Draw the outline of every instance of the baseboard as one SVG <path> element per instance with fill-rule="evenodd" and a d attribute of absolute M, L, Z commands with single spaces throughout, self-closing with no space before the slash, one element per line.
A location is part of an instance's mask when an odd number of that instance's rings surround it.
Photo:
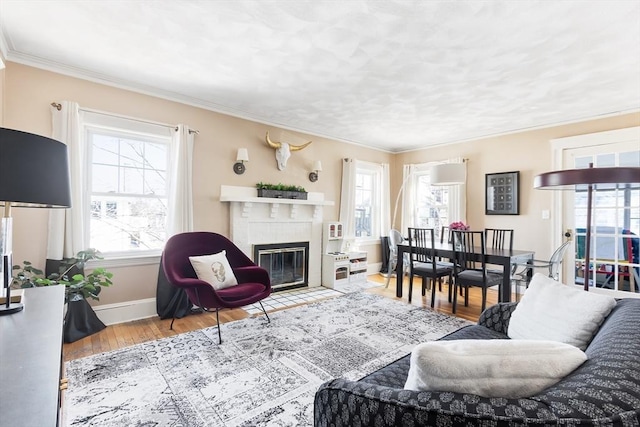
<path fill-rule="evenodd" d="M 146 299 L 94 306 L 93 308 L 99 318 L 104 324 L 111 325 L 121 323 L 157 316 L 156 298 L 148 298 Z"/>
<path fill-rule="evenodd" d="M 380 262 L 376 262 L 378 263 L 372 263 L 367 265 L 367 275 L 370 275 L 379 273 L 382 267 L 382 263 Z"/>

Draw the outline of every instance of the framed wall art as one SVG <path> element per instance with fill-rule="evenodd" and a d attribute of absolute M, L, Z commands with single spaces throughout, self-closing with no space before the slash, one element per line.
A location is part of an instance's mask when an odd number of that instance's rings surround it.
<path fill-rule="evenodd" d="M 485 175 L 485 215 L 519 215 L 519 170 L 514 172 L 492 173 Z"/>

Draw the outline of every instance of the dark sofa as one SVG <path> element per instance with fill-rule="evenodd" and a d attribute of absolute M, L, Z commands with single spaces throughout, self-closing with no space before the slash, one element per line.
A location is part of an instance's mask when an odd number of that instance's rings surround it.
<path fill-rule="evenodd" d="M 314 405 L 314 425 L 318 427 L 341 426 L 405 426 L 508 426 L 531 425 L 596 426 L 640 426 L 640 299 L 621 299 L 605 320 L 585 351 L 589 359 L 560 382 L 530 398 L 486 398 L 475 395 L 449 392 L 416 392 L 403 389 L 409 369 L 410 354 L 357 381 L 335 379 L 323 384 L 316 393 Z M 510 317 L 517 303 L 506 303 L 493 306 L 483 312 L 477 324 L 462 328 L 440 339 L 443 340 L 466 339 L 508 339 L 506 334 Z"/>

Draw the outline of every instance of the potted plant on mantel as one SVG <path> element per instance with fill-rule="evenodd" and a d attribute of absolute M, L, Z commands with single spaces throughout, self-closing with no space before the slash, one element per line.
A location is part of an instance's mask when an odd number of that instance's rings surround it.
<path fill-rule="evenodd" d="M 270 184 L 259 182 L 256 186 L 258 193 L 258 197 L 275 198 L 281 198 L 294 199 L 307 200 L 307 191 L 301 186 L 278 184 Z"/>
<path fill-rule="evenodd" d="M 103 268 L 95 268 L 88 274 L 84 274 L 85 265 L 89 260 L 103 259 L 99 251 L 91 248 L 86 250 L 78 252 L 75 257 L 65 259 L 58 261 L 53 261 L 54 265 L 47 269 L 56 270 L 44 277 L 43 271 L 34 267 L 30 261 L 24 261 L 22 265 L 13 265 L 14 270 L 12 286 L 23 288 L 57 285 L 65 285 L 65 300 L 67 307 L 64 324 L 64 342 L 72 342 L 97 332 L 105 328 L 104 324 L 96 315 L 91 306 L 87 303 L 87 298 L 98 300 L 102 287 L 108 287 L 112 285 L 112 273 Z"/>

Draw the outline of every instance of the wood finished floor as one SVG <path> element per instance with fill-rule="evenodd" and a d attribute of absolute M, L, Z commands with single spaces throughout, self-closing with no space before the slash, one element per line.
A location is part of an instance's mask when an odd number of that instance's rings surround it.
<path fill-rule="evenodd" d="M 109 326 L 100 332 L 72 343 L 63 345 L 63 358 L 67 361 L 129 346 L 140 343 L 216 325 L 215 313 L 203 313 L 185 317 L 174 322 L 173 330 L 169 329 L 171 319 L 162 320 L 155 316 L 151 318 Z M 481 310 L 481 288 L 471 288 L 468 307 L 464 306 L 463 299 L 459 297 L 456 316 L 473 321 L 477 321 Z M 395 293 L 395 280 L 392 280 L 388 288 L 383 286 L 369 289 L 365 292 L 381 295 L 388 298 L 407 302 L 408 288 L 408 281 L 405 277 L 402 298 L 396 298 Z M 448 285 L 443 285 L 442 292 L 436 292 L 434 311 L 452 315 L 452 306 L 448 301 Z M 426 297 L 421 297 L 421 279 L 415 279 L 414 286 L 412 304 L 430 309 L 431 298 L 428 290 Z M 219 315 L 221 323 L 242 319 L 248 317 L 247 313 L 241 309 L 222 310 Z M 487 295 L 487 307 L 497 302 L 498 295 L 496 290 L 489 289 Z M 376 273 L 368 277 L 369 280 L 384 283 L 384 278 Z"/>

